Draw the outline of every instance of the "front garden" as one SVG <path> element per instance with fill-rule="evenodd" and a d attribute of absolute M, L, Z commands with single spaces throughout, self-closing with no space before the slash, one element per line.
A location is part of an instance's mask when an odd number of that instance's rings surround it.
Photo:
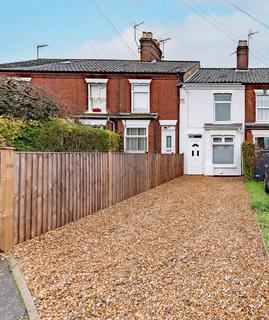
<path fill-rule="evenodd" d="M 257 220 L 260 226 L 267 247 L 269 250 L 269 196 L 264 190 L 263 183 L 259 181 L 255 181 L 253 180 L 251 181 L 246 181 L 246 185 L 248 190 L 252 206 L 256 213 Z"/>
<path fill-rule="evenodd" d="M 60 102 L 55 100 L 39 88 L 35 87 L 28 83 L 11 79 L 0 79 L 0 147 L 14 147 L 17 151 L 44 152 L 88 152 L 92 151 L 99 152 L 104 152 L 111 151 L 116 152 L 120 151 L 121 139 L 119 135 L 108 130 L 86 126 L 76 123 L 71 122 L 67 107 Z"/>
<path fill-rule="evenodd" d="M 255 166 L 259 160 L 255 149 L 255 145 L 247 143 L 242 144 L 243 167 L 245 182 L 250 198 L 252 206 L 256 213 L 257 220 L 263 235 L 264 240 L 267 247 L 269 250 L 269 195 L 265 192 L 263 182 L 254 180 L 255 176 L 254 177 Z"/>

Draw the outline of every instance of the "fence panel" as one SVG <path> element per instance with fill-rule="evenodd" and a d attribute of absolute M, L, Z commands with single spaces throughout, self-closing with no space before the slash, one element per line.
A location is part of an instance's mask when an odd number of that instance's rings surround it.
<path fill-rule="evenodd" d="M 146 191 L 183 174 L 183 155 L 100 153 L 33 153 L 15 152 L 9 149 L 5 150 L 2 149 L 1 153 L 3 160 L 1 164 L 0 181 L 0 189 L 9 190 L 6 201 L 0 200 L 0 219 L 8 209 L 11 217 L 4 221 L 11 231 L 11 235 L 7 234 L 7 228 L 0 235 L 0 250 L 6 250 L 10 246 L 8 242 L 16 244 L 27 240 L 59 227 L 126 199 L 139 193 Z M 10 175 L 9 182 L 13 181 L 14 191 L 1 176 L 5 177 L 5 171 Z M 5 155 L 9 155 L 9 163 L 5 164 Z M 13 202 L 13 206 L 8 202 L 8 198 Z M 13 220 L 13 226 L 8 222 Z M 8 203 L 8 208 L 4 207 Z"/>

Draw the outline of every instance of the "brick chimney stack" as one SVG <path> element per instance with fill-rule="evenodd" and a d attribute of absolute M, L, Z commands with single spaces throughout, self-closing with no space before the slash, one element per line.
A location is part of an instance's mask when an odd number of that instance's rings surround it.
<path fill-rule="evenodd" d="M 162 51 L 161 51 L 159 42 L 155 39 L 153 39 L 153 34 L 150 32 L 143 32 L 142 38 L 140 40 L 140 60 L 143 62 L 161 61 L 162 57 Z"/>
<path fill-rule="evenodd" d="M 237 50 L 237 70 L 248 70 L 249 60 L 249 49 L 247 40 L 239 40 Z"/>

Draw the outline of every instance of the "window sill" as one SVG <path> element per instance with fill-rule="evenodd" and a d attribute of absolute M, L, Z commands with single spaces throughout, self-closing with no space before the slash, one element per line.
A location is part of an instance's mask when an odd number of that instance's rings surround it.
<path fill-rule="evenodd" d="M 150 111 L 148 110 L 141 110 L 133 111 L 133 109 L 131 113 L 136 114 L 150 114 Z"/>
<path fill-rule="evenodd" d="M 107 114 L 107 111 L 103 111 L 99 112 L 98 110 L 98 112 L 96 111 L 88 110 L 84 113 L 89 114 Z"/>
<path fill-rule="evenodd" d="M 132 154 L 144 154 L 148 152 L 147 150 L 141 151 L 137 151 L 133 150 L 131 151 L 125 151 L 125 153 Z"/>
<path fill-rule="evenodd" d="M 230 121 L 214 121 L 213 124 L 231 124 L 234 122 Z"/>
<path fill-rule="evenodd" d="M 238 167 L 234 164 L 229 165 L 225 164 L 213 164 L 213 167 L 216 168 L 222 168 L 233 169 Z"/>
<path fill-rule="evenodd" d="M 269 124 L 269 120 L 256 120 L 255 124 Z"/>

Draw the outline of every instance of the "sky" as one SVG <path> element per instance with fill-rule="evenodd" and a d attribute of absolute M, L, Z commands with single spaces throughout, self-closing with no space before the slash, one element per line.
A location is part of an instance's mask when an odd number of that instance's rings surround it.
<path fill-rule="evenodd" d="M 250 67 L 269 67 L 269 29 L 236 9 L 224 0 L 90 0 L 0 0 L 0 63 L 32 59 L 36 58 L 36 44 L 49 44 L 40 50 L 40 58 L 96 58 L 135 59 L 139 57 L 132 26 L 136 23 L 145 22 L 138 27 L 137 38 L 139 39 L 142 31 L 151 31 L 156 39 L 172 38 L 165 45 L 164 55 L 166 60 L 200 60 L 203 67 L 234 67 L 236 62 L 235 50 L 239 39 L 247 39 L 249 30 L 260 31 L 250 39 Z M 233 3 L 265 23 L 268 21 L 269 9 L 269 0 L 229 0 Z"/>

